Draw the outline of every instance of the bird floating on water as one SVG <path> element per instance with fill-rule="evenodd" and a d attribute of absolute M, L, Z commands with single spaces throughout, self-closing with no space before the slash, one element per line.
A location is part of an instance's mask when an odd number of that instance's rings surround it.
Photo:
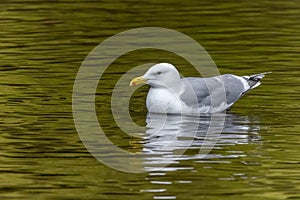
<path fill-rule="evenodd" d="M 172 64 L 166 63 L 160 63 L 152 66 L 143 76 L 137 77 L 131 80 L 130 86 L 134 86 L 145 83 L 151 86 L 147 96 L 146 105 L 149 112 L 158 113 L 190 114 L 199 113 L 212 113 L 221 112 L 227 110 L 247 92 L 255 88 L 261 84 L 260 80 L 267 74 L 272 72 L 268 72 L 247 76 L 239 76 L 231 74 L 226 74 L 209 78 L 203 78 L 193 77 L 181 78 L 179 72 Z"/>

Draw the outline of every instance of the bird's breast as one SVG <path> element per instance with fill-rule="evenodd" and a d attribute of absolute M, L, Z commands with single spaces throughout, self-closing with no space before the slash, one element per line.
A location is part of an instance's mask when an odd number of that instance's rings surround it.
<path fill-rule="evenodd" d="M 182 104 L 180 99 L 178 95 L 165 88 L 150 88 L 150 89 L 147 96 L 146 105 L 149 112 L 162 113 L 181 113 L 182 108 Z"/>

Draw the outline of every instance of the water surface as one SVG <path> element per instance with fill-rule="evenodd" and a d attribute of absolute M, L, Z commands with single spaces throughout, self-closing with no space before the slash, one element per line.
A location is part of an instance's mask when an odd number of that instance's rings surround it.
<path fill-rule="evenodd" d="M 1 199 L 201 199 L 299 199 L 300 183 L 299 128 L 299 103 L 300 81 L 299 77 L 300 27 L 300 1 L 245 1 L 241 2 L 201 1 L 190 2 L 176 1 L 155 1 L 145 2 L 125 1 L 114 3 L 107 1 L 40 1 L 36 0 L 24 1 L 12 0 L 2 2 L 0 10 L 0 81 L 1 85 L 0 142 L 0 195 Z M 171 130 L 185 128 L 180 137 L 173 139 L 174 143 L 160 155 L 161 146 L 170 141 L 168 136 L 173 137 L 170 128 L 162 130 L 166 133 L 155 138 L 146 132 L 143 138 L 130 137 L 120 131 L 113 120 L 110 108 L 110 95 L 115 83 L 128 69 L 146 63 L 169 62 L 175 64 L 184 76 L 195 76 L 195 73 L 184 59 L 170 53 L 159 50 L 140 50 L 129 53 L 117 59 L 109 68 L 98 85 L 96 105 L 99 120 L 111 141 L 123 149 L 134 152 L 154 152 L 151 168 L 155 166 L 163 154 L 171 164 L 162 169 L 135 174 L 120 172 L 110 168 L 97 161 L 85 148 L 76 131 L 72 115 L 72 90 L 75 77 L 82 61 L 95 46 L 108 37 L 125 30 L 145 26 L 165 27 L 176 30 L 188 35 L 204 46 L 218 66 L 221 73 L 233 73 L 239 75 L 245 75 L 269 71 L 273 72 L 264 79 L 262 85 L 249 93 L 233 106 L 231 111 L 226 117 L 225 128 L 215 147 L 207 157 L 199 157 L 199 150 L 204 141 L 200 130 L 190 125 L 198 121 L 194 118 L 188 118 L 184 123 L 171 119 Z M 147 114 L 144 101 L 148 87 L 143 85 L 132 97 L 130 108 L 132 118 L 139 124 L 145 126 Z M 183 149 L 187 146 L 191 147 L 178 159 L 173 159 L 177 150 Z M 147 129 L 151 133 L 151 126 L 157 127 L 158 120 Z M 203 118 L 202 129 L 209 119 Z"/>

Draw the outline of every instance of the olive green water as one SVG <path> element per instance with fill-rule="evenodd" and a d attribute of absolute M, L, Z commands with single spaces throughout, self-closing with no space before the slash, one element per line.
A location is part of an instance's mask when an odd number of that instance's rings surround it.
<path fill-rule="evenodd" d="M 299 97 L 300 87 L 299 69 L 300 59 L 300 1 L 207 1 L 137 1 L 125 1 L 113 3 L 109 1 L 39 1 L 3 0 L 0 9 L 0 107 L 0 199 L 211 199 L 300 199 Z M 125 30 L 146 26 L 164 27 L 179 31 L 193 38 L 205 48 L 218 66 L 221 73 L 233 73 L 239 75 L 245 75 L 267 71 L 273 71 L 263 81 L 261 86 L 252 91 L 232 107 L 231 113 L 227 117 L 226 126 L 217 145 L 205 159 L 197 157 L 197 151 L 201 145 L 201 139 L 197 138 L 186 153 L 179 159 L 160 171 L 134 174 L 117 171 L 102 164 L 89 153 L 81 142 L 74 125 L 72 113 L 72 92 L 74 80 L 82 61 L 93 48 L 108 37 Z M 99 119 L 111 140 L 124 149 L 135 152 L 149 149 L 155 151 L 164 141 L 164 135 L 157 139 L 128 137 L 120 131 L 113 121 L 110 109 L 110 94 L 118 78 L 130 68 L 144 63 L 159 62 L 173 62 L 186 77 L 196 75 L 183 59 L 167 52 L 155 50 L 144 50 L 127 54 L 115 61 L 104 76 L 98 88 L 96 105 Z M 145 125 L 146 111 L 144 101 L 148 87 L 144 86 L 135 93 L 130 107 L 133 119 L 140 125 Z M 180 141 L 176 148 L 182 147 Z"/>

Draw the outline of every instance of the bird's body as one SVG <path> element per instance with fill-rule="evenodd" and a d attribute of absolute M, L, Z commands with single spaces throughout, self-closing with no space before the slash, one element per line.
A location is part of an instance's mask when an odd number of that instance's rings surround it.
<path fill-rule="evenodd" d="M 173 65 L 166 63 L 161 63 L 153 66 L 141 77 L 132 80 L 131 85 L 135 85 L 139 83 L 148 83 L 151 87 L 147 96 L 146 105 L 149 112 L 162 113 L 182 113 L 186 114 L 199 113 L 210 113 L 221 112 L 227 110 L 248 91 L 260 85 L 260 81 L 266 73 L 258 74 L 250 76 L 238 76 L 229 74 L 208 78 L 197 78 L 195 77 L 181 78 L 178 71 Z"/>
<path fill-rule="evenodd" d="M 177 95 L 173 93 L 168 89 L 164 88 L 165 89 L 154 88 L 150 88 L 150 89 L 147 96 L 146 103 L 147 108 L 149 112 L 160 113 L 180 113 L 181 111 L 181 107 L 185 105 L 180 103 L 181 102 Z"/>

